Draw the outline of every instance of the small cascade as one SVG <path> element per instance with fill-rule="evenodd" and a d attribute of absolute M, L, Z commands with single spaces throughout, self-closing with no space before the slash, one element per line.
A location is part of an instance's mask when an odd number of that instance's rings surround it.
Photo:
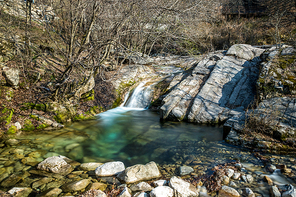
<path fill-rule="evenodd" d="M 124 107 L 133 108 L 147 108 L 149 105 L 151 101 L 152 97 L 152 92 L 153 90 L 151 86 L 145 86 L 146 82 L 141 82 L 135 89 L 124 104 Z"/>

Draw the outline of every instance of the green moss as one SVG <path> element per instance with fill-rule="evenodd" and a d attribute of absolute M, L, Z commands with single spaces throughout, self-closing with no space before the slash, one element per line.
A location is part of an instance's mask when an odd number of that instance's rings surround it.
<path fill-rule="evenodd" d="M 31 118 L 39 121 L 39 117 L 35 115 L 30 114 L 32 115 L 30 115 Z"/>
<path fill-rule="evenodd" d="M 12 108 L 9 114 L 6 119 L 6 123 L 7 121 L 6 125 L 8 125 L 11 121 L 13 114 L 14 110 Z"/>
<path fill-rule="evenodd" d="M 66 114 L 61 113 L 57 113 L 56 117 L 55 115 L 54 117 L 55 121 L 59 123 L 64 123 L 68 121 L 69 120 L 69 116 Z"/>
<path fill-rule="evenodd" d="M 122 101 L 120 97 L 121 96 L 117 97 L 115 101 L 113 102 L 112 107 L 112 108 L 116 108 L 116 107 L 120 106 L 120 105 Z"/>
<path fill-rule="evenodd" d="M 92 90 L 86 93 L 81 96 L 81 100 L 86 101 L 94 100 L 94 94 L 95 96 L 94 91 L 92 88 Z"/>
<path fill-rule="evenodd" d="M 8 129 L 7 134 L 15 134 L 17 131 L 17 127 L 13 125 Z"/>
<path fill-rule="evenodd" d="M 47 105 L 43 103 L 39 104 L 29 103 L 25 103 L 21 104 L 23 105 L 20 109 L 24 111 L 24 110 L 35 109 L 39 111 L 43 111 L 45 112 L 47 108 Z"/>
<path fill-rule="evenodd" d="M 41 124 L 37 126 L 37 129 L 43 129 L 49 126 L 50 125 L 48 125 L 44 123 L 45 124 Z"/>
<path fill-rule="evenodd" d="M 26 121 L 25 119 L 25 123 L 22 130 L 25 131 L 31 131 L 35 129 L 35 127 L 32 123 L 31 120 L 27 119 Z"/>

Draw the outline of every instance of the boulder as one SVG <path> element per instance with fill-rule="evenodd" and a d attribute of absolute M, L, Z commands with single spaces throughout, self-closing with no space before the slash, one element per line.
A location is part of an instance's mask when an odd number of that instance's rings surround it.
<path fill-rule="evenodd" d="M 257 48 L 247 44 L 236 44 L 232 46 L 228 49 L 226 55 L 233 55 L 239 58 L 247 60 L 251 60 L 255 58 L 255 57 L 259 57 L 265 50 L 263 49 Z"/>
<path fill-rule="evenodd" d="M 62 188 L 64 192 L 68 192 L 79 191 L 85 189 L 89 184 L 91 182 L 90 179 L 81 179 L 83 180 L 76 181 L 69 183 L 66 184 L 62 186 Z"/>
<path fill-rule="evenodd" d="M 14 187 L 8 191 L 8 193 L 13 195 L 15 197 L 25 197 L 29 196 L 32 191 L 32 189 L 31 188 L 21 187 Z"/>
<path fill-rule="evenodd" d="M 125 170 L 125 167 L 123 162 L 117 161 L 115 162 L 108 162 L 102 165 L 98 166 L 95 170 L 95 174 L 98 176 L 111 176 L 116 175 L 120 173 Z"/>
<path fill-rule="evenodd" d="M 159 186 L 155 188 L 150 192 L 150 197 L 173 197 L 174 195 L 174 190 L 171 188 L 167 186 Z"/>
<path fill-rule="evenodd" d="M 2 73 L 5 78 L 5 79 L 7 83 L 8 84 L 12 86 L 17 86 L 19 83 L 19 70 L 15 68 L 3 67 L 2 69 Z"/>
<path fill-rule="evenodd" d="M 226 186 L 222 186 L 222 187 L 219 191 L 218 196 L 221 197 L 240 197 L 240 194 L 233 188 Z"/>
<path fill-rule="evenodd" d="M 40 163 L 38 164 L 37 169 L 46 171 L 54 173 L 63 174 L 63 175 L 68 174 L 73 171 L 73 169 L 71 165 L 66 162 L 63 156 L 53 156 L 46 159 Z"/>
<path fill-rule="evenodd" d="M 122 173 L 118 174 L 118 178 L 128 184 L 140 181 L 154 179 L 152 178 L 157 178 L 161 176 L 161 174 L 155 162 L 151 161 L 153 162 L 150 162 L 145 165 L 138 164 L 127 168 Z"/>
<path fill-rule="evenodd" d="M 171 178 L 169 183 L 170 187 L 174 189 L 175 193 L 177 193 L 177 196 L 182 197 L 191 197 L 198 196 L 199 192 L 196 187 L 195 187 L 191 184 L 181 179 L 174 176 L 174 177 Z"/>

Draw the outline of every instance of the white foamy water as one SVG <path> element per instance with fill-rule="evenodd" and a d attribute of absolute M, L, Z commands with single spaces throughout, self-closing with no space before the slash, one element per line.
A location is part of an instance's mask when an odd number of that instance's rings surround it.
<path fill-rule="evenodd" d="M 130 97 L 129 97 L 124 105 L 125 107 L 134 108 L 147 108 L 149 105 L 151 101 L 152 97 L 152 90 L 151 86 L 144 87 L 147 82 L 141 82 L 135 89 L 132 93 Z"/>

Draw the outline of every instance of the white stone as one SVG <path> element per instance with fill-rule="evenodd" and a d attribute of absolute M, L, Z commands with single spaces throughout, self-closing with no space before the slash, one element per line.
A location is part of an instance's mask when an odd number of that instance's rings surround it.
<path fill-rule="evenodd" d="M 153 183 L 155 187 L 160 186 L 167 186 L 168 185 L 168 181 L 166 180 L 156 180 L 158 181 L 154 181 Z"/>
<path fill-rule="evenodd" d="M 131 190 L 135 192 L 136 191 L 150 191 L 154 188 L 147 183 L 145 182 L 141 182 L 135 185 L 132 185 L 130 188 Z"/>
<path fill-rule="evenodd" d="M 198 196 L 199 192 L 193 185 L 185 181 L 174 176 L 170 179 L 170 183 L 169 184 L 171 188 L 173 188 L 178 195 L 180 197 L 189 197 Z"/>
<path fill-rule="evenodd" d="M 117 196 L 120 197 L 131 197 L 131 196 L 130 192 L 129 192 L 127 187 L 125 187 L 123 191 Z"/>
<path fill-rule="evenodd" d="M 226 175 L 230 178 L 233 176 L 234 172 L 234 170 L 232 169 L 227 169 Z"/>
<path fill-rule="evenodd" d="M 241 174 L 237 172 L 238 173 L 234 173 L 232 177 L 232 178 L 236 180 L 239 179 L 239 178 Z"/>
<path fill-rule="evenodd" d="M 150 197 L 173 197 L 174 195 L 174 190 L 171 188 L 167 186 L 159 186 L 155 188 L 150 192 Z"/>
<path fill-rule="evenodd" d="M 16 126 L 17 130 L 20 130 L 22 127 L 20 123 L 19 122 L 15 122 L 14 125 Z"/>
<path fill-rule="evenodd" d="M 95 174 L 98 176 L 111 176 L 116 175 L 120 173 L 125 170 L 125 167 L 123 162 L 117 161 L 115 162 L 109 162 L 102 165 L 101 165 L 95 169 Z"/>

